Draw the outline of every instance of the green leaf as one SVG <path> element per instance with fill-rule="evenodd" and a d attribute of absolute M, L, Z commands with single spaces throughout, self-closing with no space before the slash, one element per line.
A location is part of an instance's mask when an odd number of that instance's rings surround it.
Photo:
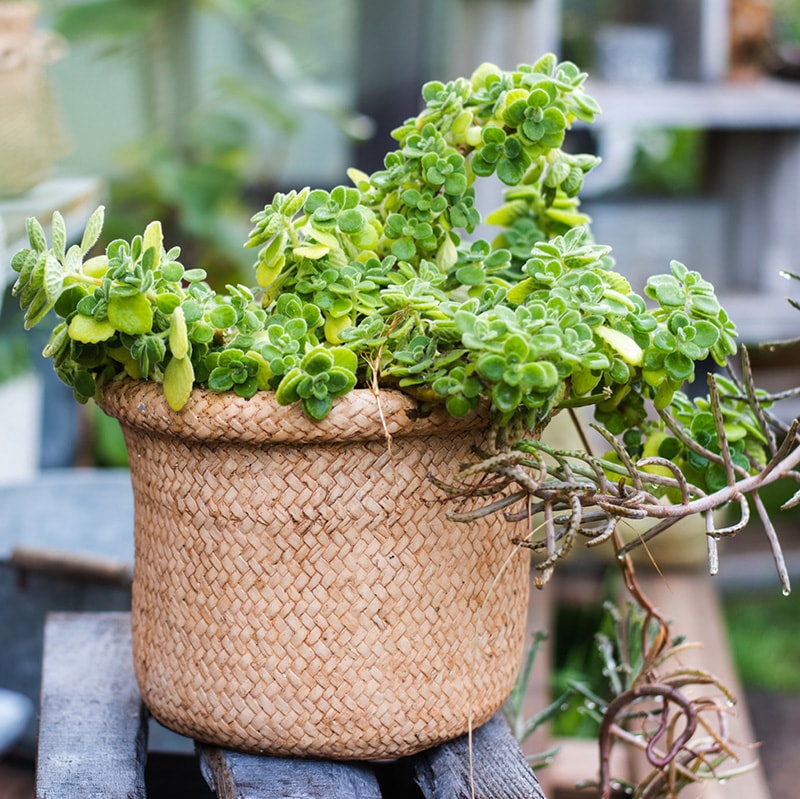
<path fill-rule="evenodd" d="M 40 253 L 47 251 L 47 242 L 43 227 L 39 221 L 35 218 L 31 217 L 26 220 L 26 228 L 31 248 Z"/>
<path fill-rule="evenodd" d="M 161 268 L 161 274 L 164 280 L 170 282 L 177 283 L 182 280 L 184 273 L 184 267 L 179 263 L 174 261 L 170 261 L 163 264 Z"/>
<path fill-rule="evenodd" d="M 335 398 L 343 396 L 351 391 L 356 386 L 356 377 L 351 371 L 338 367 L 332 367 L 328 374 L 329 376 L 327 391 L 328 395 Z"/>
<path fill-rule="evenodd" d="M 689 299 L 689 305 L 692 311 L 697 314 L 712 319 L 717 319 L 721 310 L 721 307 L 716 297 L 703 294 L 699 294 L 691 293 Z"/>
<path fill-rule="evenodd" d="M 486 354 L 479 358 L 476 367 L 478 374 L 491 382 L 499 382 L 502 378 L 506 368 L 506 362 L 500 355 L 492 354 Z"/>
<path fill-rule="evenodd" d="M 502 159 L 497 166 L 497 176 L 503 183 L 510 186 L 517 186 L 523 178 L 528 165 L 524 160 L 514 160 Z"/>
<path fill-rule="evenodd" d="M 502 412 L 507 413 L 513 412 L 518 408 L 522 401 L 522 393 L 521 388 L 502 382 L 493 386 L 492 391 L 492 397 L 495 407 Z"/>
<path fill-rule="evenodd" d="M 94 396 L 95 392 L 95 380 L 90 372 L 83 370 L 78 370 L 75 374 L 73 380 L 73 387 L 77 395 L 81 398 L 88 399 Z"/>
<path fill-rule="evenodd" d="M 115 327 L 107 320 L 99 321 L 91 317 L 85 316 L 81 314 L 76 314 L 69 323 L 69 336 L 74 340 L 85 343 L 94 343 L 104 341 L 110 339 L 116 332 Z"/>
<path fill-rule="evenodd" d="M 527 364 L 521 369 L 524 382 L 533 389 L 542 392 L 553 388 L 558 385 L 560 380 L 558 371 L 555 365 L 548 361 L 539 361 Z"/>
<path fill-rule="evenodd" d="M 305 377 L 303 370 L 295 367 L 284 375 L 275 392 L 275 398 L 279 405 L 290 405 L 300 399 L 300 395 L 297 392 L 298 387 Z"/>
<path fill-rule="evenodd" d="M 56 257 L 63 262 L 66 253 L 67 235 L 65 224 L 62 214 L 58 211 L 54 211 L 51 222 L 51 232 L 52 248 Z"/>
<path fill-rule="evenodd" d="M 366 226 L 367 222 L 366 218 L 362 210 L 358 208 L 353 208 L 340 213 L 337 218 L 337 225 L 342 232 L 346 234 L 354 234 L 360 231 Z"/>
<path fill-rule="evenodd" d="M 130 296 L 113 296 L 109 299 L 108 308 L 108 321 L 115 329 L 127 334 L 134 335 L 150 332 L 153 324 L 153 309 L 147 298 L 141 294 L 134 294 Z"/>
<path fill-rule="evenodd" d="M 307 374 L 314 376 L 321 374 L 329 370 L 333 365 L 334 361 L 328 351 L 321 347 L 313 349 L 302 358 L 301 366 Z"/>
<path fill-rule="evenodd" d="M 473 403 L 468 399 L 462 395 L 457 394 L 448 397 L 446 401 L 446 407 L 449 414 L 456 418 L 461 418 L 467 415 L 473 408 Z"/>
<path fill-rule="evenodd" d="M 23 322 L 26 330 L 30 329 L 40 322 L 47 314 L 51 309 L 53 304 L 49 301 L 46 292 L 44 288 L 40 288 L 35 294 L 26 311 Z"/>
<path fill-rule="evenodd" d="M 692 360 L 680 352 L 672 352 L 666 355 L 664 365 L 670 377 L 678 382 L 682 382 L 690 378 L 694 373 L 694 364 Z"/>
<path fill-rule="evenodd" d="M 183 280 L 190 282 L 197 282 L 205 280 L 207 276 L 207 274 L 205 270 L 201 268 L 195 268 L 184 271 Z"/>
<path fill-rule="evenodd" d="M 86 255 L 98 241 L 101 234 L 104 222 L 104 214 L 105 208 L 101 205 L 93 212 L 88 221 L 81 240 L 80 249 L 82 254 Z"/>
<path fill-rule="evenodd" d="M 232 326 L 236 323 L 237 315 L 235 309 L 229 305 L 221 304 L 212 309 L 208 317 L 210 323 L 215 327 L 222 330 Z"/>
<path fill-rule="evenodd" d="M 416 246 L 412 238 L 404 237 L 393 242 L 391 246 L 391 251 L 394 256 L 400 260 L 412 260 L 416 254 Z"/>
<path fill-rule="evenodd" d="M 302 404 L 305 412 L 313 419 L 318 421 L 324 419 L 329 413 L 332 407 L 332 401 L 330 397 L 326 395 L 325 397 L 311 397 L 303 399 Z"/>
<path fill-rule="evenodd" d="M 664 307 L 684 307 L 686 300 L 686 291 L 674 277 L 667 275 L 658 275 L 650 278 L 646 285 L 645 291 L 648 296 L 656 300 Z"/>
<path fill-rule="evenodd" d="M 503 347 L 504 355 L 508 358 L 513 358 L 520 362 L 526 359 L 529 353 L 529 348 L 525 338 L 519 335 L 511 335 L 506 340 Z"/>
<path fill-rule="evenodd" d="M 48 301 L 52 305 L 56 303 L 62 291 L 64 282 L 64 271 L 61 262 L 52 254 L 48 254 L 44 266 L 43 284 Z"/>
<path fill-rule="evenodd" d="M 484 271 L 479 265 L 468 265 L 456 269 L 456 278 L 461 284 L 473 286 L 481 284 L 486 278 Z"/>
<path fill-rule="evenodd" d="M 707 349 L 714 345 L 717 341 L 719 337 L 719 331 L 717 327 L 711 323 L 703 320 L 700 320 L 693 323 L 695 333 L 694 342 L 700 347 Z"/>
<path fill-rule="evenodd" d="M 223 392 L 233 389 L 234 382 L 230 370 L 227 366 L 216 366 L 210 373 L 208 379 L 208 387 L 212 390 L 218 392 Z"/>

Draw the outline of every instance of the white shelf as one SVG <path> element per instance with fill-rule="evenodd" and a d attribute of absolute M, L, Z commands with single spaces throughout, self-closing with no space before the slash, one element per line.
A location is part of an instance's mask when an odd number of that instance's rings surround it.
<path fill-rule="evenodd" d="M 769 79 L 762 79 L 749 82 L 669 82 L 649 84 L 617 84 L 588 80 L 586 84 L 586 92 L 597 100 L 603 110 L 594 126 L 660 127 L 747 130 L 762 131 L 800 128 L 800 83 Z"/>

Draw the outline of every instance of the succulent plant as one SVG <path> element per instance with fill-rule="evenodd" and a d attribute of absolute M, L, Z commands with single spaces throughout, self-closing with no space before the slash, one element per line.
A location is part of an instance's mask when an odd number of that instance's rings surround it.
<path fill-rule="evenodd" d="M 158 381 L 174 411 L 185 407 L 194 385 L 249 397 L 270 390 L 281 405 L 299 404 L 312 419 L 323 420 L 338 400 L 356 387 L 396 388 L 418 399 L 421 412 L 439 404 L 457 418 L 487 405 L 499 435 L 495 447 L 461 470 L 453 484 L 430 478 L 455 498 L 489 497 L 483 507 L 449 515 L 465 522 L 498 510 L 531 528 L 516 542 L 545 555 L 536 565 L 542 585 L 580 534 L 592 545 L 611 539 L 635 600 L 667 629 L 653 607 L 636 591 L 627 553 L 686 515 L 704 514 L 712 571 L 716 566 L 716 540 L 740 530 L 749 518 L 748 493 L 764 525 L 785 591 L 790 587 L 777 538 L 757 490 L 782 477 L 798 478 L 797 424 L 787 427 L 769 413 L 775 397 L 756 390 L 743 348 L 743 377 L 710 375 L 708 397 L 691 399 L 682 391 L 708 359 L 723 368 L 737 350 L 734 325 L 701 275 L 677 262 L 649 280 L 641 297 L 615 268 L 610 248 L 595 241 L 578 199 L 584 179 L 599 159 L 562 150 L 565 134 L 576 121 L 591 123 L 600 108 L 584 91 L 586 73 L 549 55 L 508 72 L 484 63 L 470 77 L 424 85 L 422 111 L 392 132 L 397 145 L 374 174 L 349 170 L 350 185 L 278 193 L 255 217 L 246 246 L 255 251 L 253 285 L 211 289 L 203 269 L 183 266 L 178 248 L 166 248 L 158 221 L 130 241 L 114 240 L 97 254 L 104 213 L 101 207 L 91 217 L 80 243 L 70 247 L 61 214 L 53 214 L 49 244 L 38 220 L 28 220 L 29 246 L 15 255 L 11 266 L 19 274 L 14 287 L 30 329 L 53 311 L 57 320 L 44 352 L 79 401 L 86 402 L 119 376 Z M 556 413 L 590 405 L 610 449 L 604 454 L 556 450 L 536 437 Z M 475 201 L 481 178 L 505 183 L 504 203 L 482 220 Z M 632 543 L 623 543 L 616 525 L 631 519 L 649 519 L 655 525 Z M 740 503 L 742 520 L 726 528 L 716 528 L 712 511 L 729 502 Z M 482 221 L 498 229 L 491 241 L 474 235 Z M 652 645 L 652 667 L 667 640 L 666 631 Z M 668 685 L 663 695 L 675 702 L 676 691 Z"/>

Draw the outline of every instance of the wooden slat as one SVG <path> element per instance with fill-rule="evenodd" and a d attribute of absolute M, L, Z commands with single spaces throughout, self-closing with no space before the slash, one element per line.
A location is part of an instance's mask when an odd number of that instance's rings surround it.
<path fill-rule="evenodd" d="M 426 799 L 545 799 L 540 786 L 513 737 L 509 728 L 501 714 L 496 714 L 489 722 L 473 731 L 472 742 L 467 735 L 412 757 L 417 783 Z"/>
<path fill-rule="evenodd" d="M 216 791 L 217 799 L 381 799 L 381 792 L 375 775 L 368 765 L 345 762 L 322 761 L 247 755 L 213 747 L 199 746 L 198 753 L 203 774 L 210 788 Z"/>
<path fill-rule="evenodd" d="M 134 677 L 131 651 L 130 618 L 129 613 L 57 613 L 49 616 L 46 624 L 36 794 L 37 799 L 141 799 L 145 798 L 144 764 L 146 748 L 146 729 L 144 711 Z"/>

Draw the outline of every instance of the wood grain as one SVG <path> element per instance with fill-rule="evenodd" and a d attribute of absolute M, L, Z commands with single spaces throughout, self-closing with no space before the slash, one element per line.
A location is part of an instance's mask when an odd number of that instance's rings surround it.
<path fill-rule="evenodd" d="M 130 631 L 130 613 L 77 614 L 59 613 L 49 615 L 46 625 L 36 795 L 37 799 L 96 799 L 145 799 L 144 765 L 146 748 L 146 730 L 144 710 L 134 679 Z"/>

